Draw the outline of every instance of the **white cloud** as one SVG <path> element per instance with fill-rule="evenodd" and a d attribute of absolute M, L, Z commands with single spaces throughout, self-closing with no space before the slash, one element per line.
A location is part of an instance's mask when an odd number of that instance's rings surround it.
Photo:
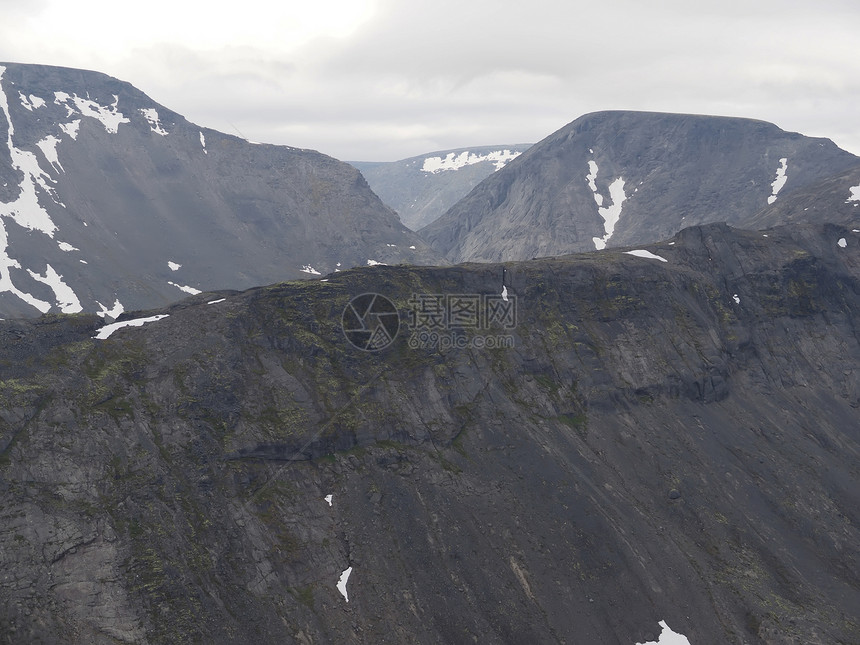
<path fill-rule="evenodd" d="M 855 53 L 860 4 L 847 0 L 786 0 L 778 5 L 732 0 L 706 5 L 677 0 L 648 3 L 631 0 L 580 1 L 448 0 L 328 0 L 315 3 L 281 2 L 214 3 L 197 12 L 180 3 L 153 0 L 131 20 L 105 1 L 70 3 L 45 0 L 34 9 L 15 9 L 17 19 L 0 24 L 0 59 L 94 68 L 129 81 L 160 102 L 200 124 L 256 140 L 318 149 L 343 159 L 390 160 L 436 150 L 471 145 L 535 142 L 583 113 L 604 109 L 637 109 L 746 116 L 773 122 L 785 129 L 831 138 L 844 148 L 860 154 L 860 128 L 852 109 L 860 102 L 860 58 Z"/>

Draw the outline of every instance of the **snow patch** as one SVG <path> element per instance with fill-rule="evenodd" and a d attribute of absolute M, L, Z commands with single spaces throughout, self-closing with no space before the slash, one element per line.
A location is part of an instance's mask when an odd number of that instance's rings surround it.
<path fill-rule="evenodd" d="M 302 267 L 301 271 L 312 275 L 321 275 L 321 273 L 315 269 L 309 264 Z"/>
<path fill-rule="evenodd" d="M 839 247 L 844 248 L 848 247 L 847 246 L 847 240 L 844 238 L 840 238 L 837 243 Z"/>
<path fill-rule="evenodd" d="M 178 263 L 172 261 L 168 261 L 167 264 L 171 271 L 177 271 L 182 265 Z"/>
<path fill-rule="evenodd" d="M 211 301 L 210 301 L 206 304 L 210 305 L 220 303 L 225 301 L 226 299 L 227 298 L 223 298 Z"/>
<path fill-rule="evenodd" d="M 180 285 L 171 281 L 168 281 L 168 284 L 177 288 L 184 292 L 188 293 L 192 295 L 196 295 L 202 293 L 202 291 L 187 285 Z"/>
<path fill-rule="evenodd" d="M 647 250 L 630 250 L 623 253 L 639 257 L 649 259 L 655 259 L 664 262 L 668 260 Z"/>
<path fill-rule="evenodd" d="M 66 242 L 60 242 L 59 241 L 58 246 L 61 250 L 65 252 L 78 251 L 79 249 Z"/>
<path fill-rule="evenodd" d="M 605 235 L 601 238 L 594 237 L 593 240 L 596 249 L 600 250 L 605 248 L 607 242 L 614 233 L 614 229 L 620 217 L 623 203 L 626 199 L 624 191 L 624 178 L 618 178 L 609 185 L 609 189 L 611 204 L 605 207 L 599 207 L 598 211 L 605 223 L 604 227 Z"/>
<path fill-rule="evenodd" d="M 736 304 L 740 304 L 740 299 L 738 295 L 737 294 L 733 294 L 732 298 Z"/>
<path fill-rule="evenodd" d="M 343 596 L 347 602 L 349 601 L 346 586 L 349 577 L 352 571 L 352 567 L 351 566 L 342 572 L 342 573 L 337 584 L 337 588 Z"/>
<path fill-rule="evenodd" d="M 100 121 L 108 133 L 117 133 L 119 125 L 125 123 L 130 123 L 130 120 L 117 110 L 118 102 L 118 96 L 114 95 L 114 103 L 109 106 L 103 106 L 96 102 L 63 92 L 54 92 L 55 98 L 54 103 L 65 106 L 69 116 L 75 114 L 76 110 L 83 116 L 94 118 Z M 69 103 L 74 104 L 73 108 Z"/>
<path fill-rule="evenodd" d="M 118 316 L 124 312 L 124 308 L 118 299 L 116 299 L 114 305 L 109 309 L 104 305 L 98 301 L 95 302 L 100 306 L 101 311 L 97 312 L 97 315 L 103 318 L 106 316 L 116 319 Z"/>
<path fill-rule="evenodd" d="M 168 314 L 160 314 L 153 316 L 123 321 L 109 324 L 97 330 L 97 334 L 92 338 L 102 340 L 106 339 L 109 337 L 118 329 L 126 327 L 138 327 L 150 322 L 154 322 L 162 319 L 168 317 Z"/>
<path fill-rule="evenodd" d="M 29 97 L 25 96 L 22 92 L 19 91 L 19 96 L 22 104 L 27 110 L 31 111 L 38 109 L 42 107 L 46 104 L 45 100 L 37 96 L 31 94 Z"/>
<path fill-rule="evenodd" d="M 505 150 L 494 151 L 484 155 L 474 154 L 468 151 L 461 152 L 460 154 L 453 153 L 448 153 L 444 159 L 441 157 L 426 157 L 421 168 L 422 172 L 437 174 L 444 171 L 457 170 L 465 166 L 480 163 L 486 161 L 492 161 L 495 166 L 495 170 L 499 170 L 503 167 L 510 161 L 522 153 Z"/>
<path fill-rule="evenodd" d="M 48 161 L 55 169 L 59 168 L 60 171 L 65 172 L 58 158 L 58 155 L 56 147 L 60 140 L 52 135 L 50 135 L 36 144 L 41 150 Z"/>
<path fill-rule="evenodd" d="M 501 298 L 502 296 L 503 301 L 508 302 L 508 294 L 507 290 L 506 285 L 503 285 L 503 289 L 501 293 Z"/>
<path fill-rule="evenodd" d="M 417 248 L 413 245 L 409 247 L 410 250 L 414 250 Z"/>
<path fill-rule="evenodd" d="M 599 207 L 602 206 L 603 200 L 603 196 L 597 192 L 596 180 L 598 172 L 598 167 L 597 163 L 590 159 L 588 162 L 589 170 L 589 174 L 585 177 L 591 191 L 593 192 L 595 201 Z"/>
<path fill-rule="evenodd" d="M 28 269 L 27 271 L 33 279 L 49 286 L 54 292 L 56 299 L 56 303 L 62 313 L 78 313 L 82 311 L 82 306 L 74 291 L 63 281 L 62 276 L 57 273 L 49 263 L 46 268 L 46 272 L 44 276 Z"/>
<path fill-rule="evenodd" d="M 324 499 L 328 504 L 331 508 L 332 505 L 333 494 L 332 496 L 332 494 L 327 494 Z"/>
<path fill-rule="evenodd" d="M 7 143 L 10 154 L 12 166 L 23 174 L 19 195 L 14 201 L 7 203 L 0 203 L 0 217 L 10 217 L 21 226 L 30 230 L 36 230 L 45 234 L 52 238 L 56 227 L 46 210 L 40 205 L 36 191 L 38 186 L 58 203 L 53 187 L 47 182 L 54 182 L 41 168 L 34 153 L 16 148 L 13 142 L 14 127 L 11 118 L 7 97 L 2 87 L 2 78 L 6 68 L 0 65 L 0 109 L 8 122 Z"/>
<path fill-rule="evenodd" d="M 860 185 L 852 187 L 849 188 L 850 194 L 849 192 L 849 197 L 846 201 L 846 203 L 853 201 L 860 202 Z"/>
<path fill-rule="evenodd" d="M 776 177 L 772 184 L 772 193 L 768 198 L 768 204 L 773 204 L 776 200 L 778 194 L 785 184 L 787 180 L 786 172 L 787 168 L 787 158 L 783 158 L 779 159 L 780 165 L 776 172 Z"/>
<path fill-rule="evenodd" d="M 140 112 L 148 122 L 152 131 L 162 136 L 166 136 L 169 133 L 161 126 L 157 110 L 153 108 L 139 109 Z"/>
<path fill-rule="evenodd" d="M 665 621 L 660 621 L 659 624 L 661 626 L 662 630 L 658 641 L 650 641 L 646 643 L 638 643 L 635 645 L 690 645 L 690 643 L 686 636 L 675 632 L 670 628 Z"/>
<path fill-rule="evenodd" d="M 206 150 L 206 146 L 205 137 L 202 131 L 200 131 L 199 134 L 200 142 L 205 154 L 208 154 L 208 150 Z"/>
<path fill-rule="evenodd" d="M 375 260 L 369 259 L 367 261 L 367 265 L 370 266 L 387 266 L 386 264 Z M 337 266 L 340 266 L 339 262 Z"/>
<path fill-rule="evenodd" d="M 80 118 L 69 123 L 59 125 L 60 129 L 66 134 L 74 140 L 76 140 L 78 134 L 81 121 Z"/>

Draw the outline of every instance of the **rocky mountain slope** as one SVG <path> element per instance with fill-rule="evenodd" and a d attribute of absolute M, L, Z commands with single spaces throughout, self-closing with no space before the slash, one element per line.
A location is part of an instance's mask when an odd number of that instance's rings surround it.
<path fill-rule="evenodd" d="M 792 192 L 860 165 L 860 158 L 838 148 L 833 142 L 786 132 L 769 123 L 737 118 L 617 111 L 586 114 L 540 142 L 496 174 L 490 176 L 440 218 L 420 231 L 422 238 L 451 261 L 510 261 L 667 239 L 685 226 L 722 221 L 745 228 L 758 211 L 787 197 Z"/>
<path fill-rule="evenodd" d="M 154 101 L 129 84 L 95 72 L 52 67 L 2 63 L 0 73 L 0 317 L 62 311 L 111 311 L 163 305 L 184 296 L 183 291 L 246 287 L 292 278 L 307 277 L 365 263 L 433 262 L 437 257 L 384 206 L 353 167 L 316 152 L 283 146 L 259 145 L 196 125 Z"/>
<path fill-rule="evenodd" d="M 473 189 L 481 181 L 529 148 L 531 144 L 463 148 L 434 152 L 394 162 L 351 162 L 364 176 L 375 193 L 400 215 L 401 221 L 412 230 L 418 230 L 434 221 Z"/>
<path fill-rule="evenodd" d="M 96 315 L 56 315 L 0 323 L 0 642 L 9 643 L 572 643 L 640 643 L 656 641 L 663 623 L 695 644 L 849 644 L 860 641 L 860 425 L 860 234 L 840 226 L 788 227 L 753 233 L 712 225 L 686 229 L 665 244 L 527 262 L 442 268 L 394 266 L 347 270 L 328 279 L 195 296 L 166 308 L 133 314 L 151 322 L 110 332 Z M 401 323 L 393 342 L 377 352 L 360 351 L 346 336 L 356 316 L 370 328 L 390 327 L 391 311 L 360 295 L 368 291 L 390 298 Z"/>
<path fill-rule="evenodd" d="M 750 228 L 762 229 L 783 224 L 798 224 L 822 222 L 836 223 L 851 228 L 860 228 L 860 165 L 846 171 L 794 191 L 783 199 L 778 200 L 752 217 L 747 224 Z"/>

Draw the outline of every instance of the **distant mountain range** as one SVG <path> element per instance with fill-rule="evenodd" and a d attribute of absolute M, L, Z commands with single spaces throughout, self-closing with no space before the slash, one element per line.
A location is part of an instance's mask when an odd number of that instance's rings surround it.
<path fill-rule="evenodd" d="M 351 266 L 378 263 L 429 263 L 439 258 L 383 204 L 353 167 L 314 151 L 251 142 L 196 125 L 159 104 L 129 84 L 96 72 L 45 66 L 0 63 L 0 318 L 44 312 L 119 311 L 162 305 L 199 290 L 246 287 L 327 273 Z"/>
<path fill-rule="evenodd" d="M 860 159 L 829 141 L 786 132 L 771 124 L 750 119 L 621 111 L 606 111 L 583 116 L 538 143 L 501 170 L 492 174 L 436 221 L 419 231 L 424 240 L 450 261 L 509 261 L 665 240 L 686 226 L 723 221 L 741 227 L 779 223 L 783 200 L 822 181 L 860 166 Z M 850 199 L 851 173 L 831 187 L 840 187 L 836 202 Z M 843 214 L 851 218 L 854 207 L 846 207 Z M 757 215 L 770 206 L 769 214 Z"/>
<path fill-rule="evenodd" d="M 394 162 L 350 162 L 364 175 L 374 192 L 389 206 L 399 214 L 402 222 L 410 229 L 417 230 L 431 223 L 467 194 L 480 182 L 528 149 L 531 144 L 518 144 L 464 148 L 434 152 Z"/>

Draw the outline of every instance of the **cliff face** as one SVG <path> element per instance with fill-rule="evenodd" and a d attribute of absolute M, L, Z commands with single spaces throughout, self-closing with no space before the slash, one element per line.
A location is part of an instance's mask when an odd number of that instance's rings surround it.
<path fill-rule="evenodd" d="M 748 119 L 693 115 L 618 111 L 608 111 L 584 115 L 533 146 L 501 170 L 491 175 L 436 221 L 421 230 L 421 235 L 433 248 L 453 262 L 478 261 L 512 261 L 664 240 L 686 227 L 717 222 L 750 229 L 750 219 L 769 205 L 777 205 L 793 192 L 859 165 L 860 159 L 829 141 L 787 132 L 770 123 Z"/>
<path fill-rule="evenodd" d="M 0 642 L 18 643 L 471 642 L 643 642 L 657 639 L 660 619 L 694 643 L 851 643 L 860 638 L 855 609 L 860 601 L 860 487 L 858 415 L 860 404 L 860 235 L 835 225 L 747 233 L 715 225 L 684 230 L 670 242 L 647 247 L 657 258 L 611 251 L 529 262 L 446 268 L 382 267 L 342 272 L 327 282 L 289 283 L 242 292 L 203 293 L 168 308 L 135 315 L 166 317 L 95 340 L 101 321 L 92 314 L 0 322 Z M 346 304 L 366 291 L 384 295 L 398 307 L 401 325 L 394 342 L 379 352 L 359 351 L 342 331 Z M 434 294 L 477 295 L 480 307 L 516 303 L 491 325 L 465 325 L 453 336 L 416 333 Z"/>
<path fill-rule="evenodd" d="M 0 65 L 0 318 L 50 312 L 111 312 L 161 306 L 197 291 L 218 288 L 244 288 L 289 279 L 314 276 L 366 263 L 430 263 L 438 258 L 383 204 L 354 167 L 317 152 L 284 146 L 262 145 L 195 125 L 127 83 L 96 72 L 55 67 L 6 63 Z"/>

